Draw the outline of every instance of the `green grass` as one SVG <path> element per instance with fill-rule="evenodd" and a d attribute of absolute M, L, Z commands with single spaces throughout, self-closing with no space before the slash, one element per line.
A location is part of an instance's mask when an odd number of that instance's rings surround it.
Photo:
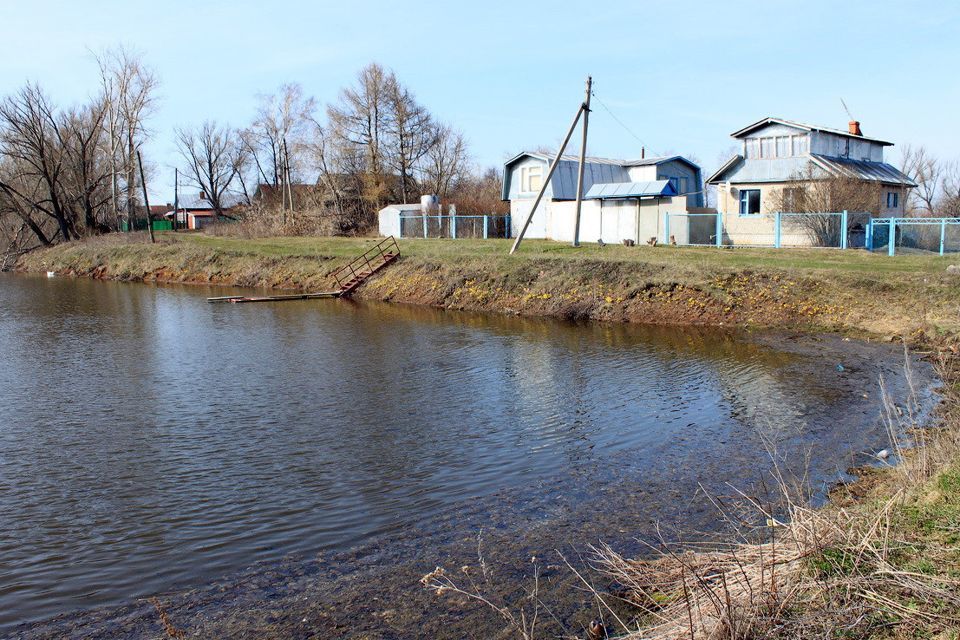
<path fill-rule="evenodd" d="M 899 274 L 941 274 L 949 264 L 960 262 L 960 258 L 921 254 L 909 254 L 890 257 L 882 253 L 870 253 L 862 250 L 731 248 L 651 246 L 626 247 L 619 245 L 598 246 L 591 243 L 575 248 L 566 243 L 538 240 L 526 240 L 512 257 L 508 254 L 513 240 L 427 240 L 406 239 L 398 241 L 404 255 L 423 258 L 492 257 L 509 261 L 521 261 L 539 258 L 571 260 L 604 260 L 690 268 L 807 270 L 877 274 L 882 273 Z M 217 250 L 276 256 L 316 256 L 349 257 L 378 242 L 376 238 L 344 238 L 290 237 L 248 239 L 190 234 L 161 233 L 161 239 Z"/>

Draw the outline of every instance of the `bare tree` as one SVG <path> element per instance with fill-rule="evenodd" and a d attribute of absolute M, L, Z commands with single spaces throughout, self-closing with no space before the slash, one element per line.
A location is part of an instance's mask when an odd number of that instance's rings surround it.
<path fill-rule="evenodd" d="M 361 177 L 363 185 L 362 196 L 375 210 L 379 209 L 389 192 L 389 182 L 387 174 L 386 141 L 389 118 L 389 98 L 390 88 L 395 82 L 394 74 L 376 63 L 371 63 L 359 72 L 355 85 L 342 90 L 337 104 L 328 106 L 327 113 L 334 142 L 342 147 L 344 155 L 349 157 L 352 173 Z"/>
<path fill-rule="evenodd" d="M 792 176 L 792 185 L 773 191 L 770 197 L 770 205 L 773 210 L 809 215 L 793 216 L 790 220 L 805 233 L 813 243 L 825 246 L 836 246 L 839 242 L 841 231 L 841 221 L 839 216 L 827 216 L 821 214 L 845 211 L 853 213 L 879 213 L 884 189 L 880 183 L 846 176 L 828 174 L 812 166 Z"/>
<path fill-rule="evenodd" d="M 905 194 L 909 211 L 916 212 L 929 216 L 933 215 L 935 211 L 943 176 L 943 168 L 940 162 L 935 158 L 922 146 L 915 146 L 908 145 L 902 150 L 901 165 L 901 170 L 917 184 L 916 188 Z"/>
<path fill-rule="evenodd" d="M 292 186 L 304 165 L 303 155 L 307 152 L 309 127 L 314 118 L 316 103 L 312 97 L 305 96 L 300 84 L 290 83 L 281 86 L 276 94 L 262 95 L 255 120 L 249 129 L 241 134 L 241 139 L 257 171 L 260 181 L 283 189 L 283 209 L 292 208 L 293 200 Z"/>
<path fill-rule="evenodd" d="M 433 143 L 427 151 L 422 164 L 421 180 L 425 191 L 437 195 L 442 199 L 448 198 L 456 189 L 459 184 L 468 174 L 470 161 L 466 142 L 462 133 L 445 124 L 440 124 L 435 127 L 433 138 Z"/>
<path fill-rule="evenodd" d="M 955 162 L 943 166 L 940 191 L 938 202 L 938 209 L 942 216 L 949 217 L 960 217 L 960 165 Z"/>
<path fill-rule="evenodd" d="M 437 143 L 437 130 L 428 111 L 418 103 L 412 93 L 391 74 L 391 81 L 386 84 L 388 113 L 387 123 L 388 143 L 390 165 L 397 175 L 399 184 L 399 195 L 403 203 L 409 202 L 411 195 L 416 194 L 418 187 L 415 177 L 415 171 L 424 157 Z"/>
<path fill-rule="evenodd" d="M 186 164 L 185 174 L 190 182 L 201 189 L 207 196 L 217 216 L 222 216 L 225 208 L 225 198 L 228 194 L 231 186 L 241 173 L 246 151 L 237 132 L 227 127 L 222 127 L 211 121 L 207 121 L 195 129 L 177 129 L 175 134 L 178 149 Z"/>
<path fill-rule="evenodd" d="M 146 120 L 152 113 L 156 105 L 156 91 L 159 86 L 159 79 L 142 61 L 139 54 L 123 47 L 103 51 L 97 58 L 100 69 L 102 89 L 106 106 L 107 143 L 113 168 L 112 197 L 115 209 L 119 212 L 120 200 L 124 200 L 128 221 L 133 224 L 138 199 L 137 190 L 137 155 L 149 133 L 146 127 Z M 121 185 L 120 176 L 124 179 Z"/>

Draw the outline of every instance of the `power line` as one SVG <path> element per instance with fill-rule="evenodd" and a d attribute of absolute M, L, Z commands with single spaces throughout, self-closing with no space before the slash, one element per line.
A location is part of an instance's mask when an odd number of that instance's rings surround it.
<path fill-rule="evenodd" d="M 640 143 L 644 148 L 648 147 L 647 143 L 642 139 L 621 120 L 617 117 L 607 105 L 597 96 L 594 90 L 591 95 L 594 97 L 613 119 L 617 123 Z"/>

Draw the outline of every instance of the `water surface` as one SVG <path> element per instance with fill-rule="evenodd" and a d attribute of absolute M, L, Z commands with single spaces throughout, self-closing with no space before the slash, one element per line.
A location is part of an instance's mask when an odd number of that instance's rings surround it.
<path fill-rule="evenodd" d="M 224 289 L 170 287 L 5 275 L 0 282 L 0 630 L 73 610 L 119 604 L 144 595 L 192 586 L 292 554 L 344 551 L 397 534 L 415 538 L 469 500 L 496 514 L 498 495 L 520 496 L 514 509 L 549 509 L 557 482 L 585 478 L 562 492 L 566 501 L 593 500 L 611 484 L 638 486 L 637 496 L 650 492 L 643 519 L 684 520 L 686 504 L 653 496 L 691 495 L 700 487 L 751 486 L 770 468 L 771 442 L 794 463 L 810 458 L 814 482 L 828 482 L 887 443 L 877 415 L 876 376 L 884 372 L 900 390 L 898 352 L 890 346 L 797 339 L 784 335 L 750 336 L 715 330 L 579 324 L 460 314 L 428 309 L 331 301 L 211 306 L 204 299 Z"/>

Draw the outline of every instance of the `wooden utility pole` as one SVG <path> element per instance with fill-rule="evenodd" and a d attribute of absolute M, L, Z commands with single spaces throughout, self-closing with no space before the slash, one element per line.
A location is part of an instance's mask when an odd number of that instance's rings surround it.
<path fill-rule="evenodd" d="M 567 133 L 543 182 L 533 205 L 521 230 L 512 246 L 510 252 L 511 256 L 520 245 L 524 236 L 543 197 L 553 175 L 579 121 L 581 115 L 585 115 L 588 111 L 590 90 L 592 79 L 588 77 L 587 100 L 580 105 Z M 583 159 L 586 143 L 586 125 L 583 132 L 583 148 L 581 152 L 581 177 L 580 182 L 582 183 L 583 165 Z M 579 207 L 581 196 L 580 190 L 582 184 L 578 184 L 578 205 L 577 228 L 579 228 Z M 577 247 L 577 236 L 574 241 Z"/>
<path fill-rule="evenodd" d="M 579 161 L 577 191 L 573 240 L 572 244 L 575 248 L 580 246 L 579 239 L 580 222 L 583 193 L 583 183 L 588 131 L 588 125 L 592 87 L 592 77 L 588 76 L 586 83 L 586 93 L 585 100 L 582 107 L 583 118 L 582 139 Z"/>
<path fill-rule="evenodd" d="M 151 215 L 145 178 L 142 162 L 142 158 L 140 153 L 138 150 L 136 153 L 145 205 L 147 223 L 147 227 L 151 243 L 155 243 L 155 239 L 152 224 L 152 215 Z"/>
<path fill-rule="evenodd" d="M 176 231 L 178 230 L 178 220 L 179 198 L 178 196 L 179 192 L 178 168 L 175 168 L 175 182 L 174 203 L 173 230 Z"/>

